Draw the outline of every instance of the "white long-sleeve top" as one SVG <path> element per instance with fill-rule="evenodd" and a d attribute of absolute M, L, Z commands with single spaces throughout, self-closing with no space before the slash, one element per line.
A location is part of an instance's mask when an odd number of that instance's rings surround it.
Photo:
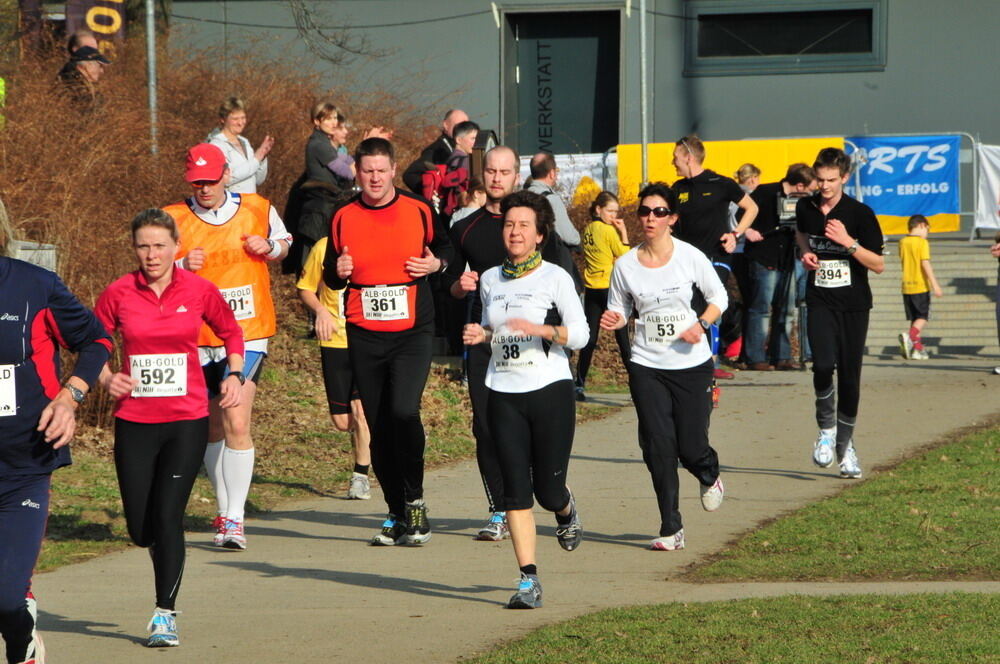
<path fill-rule="evenodd" d="M 570 275 L 561 267 L 544 261 L 533 272 L 516 279 L 503 278 L 500 266 L 488 269 L 480 279 L 480 295 L 483 305 L 482 326 L 493 331 L 491 358 L 485 381 L 488 388 L 498 392 L 521 393 L 537 390 L 557 381 L 572 378 L 567 355 L 563 347 L 575 350 L 585 346 L 589 338 L 589 330 L 583 308 Z M 545 324 L 546 315 L 553 309 L 557 310 L 568 333 L 565 344 L 551 343 L 543 338 L 511 334 L 505 324 L 507 320 L 518 318 L 537 324 Z"/>
<path fill-rule="evenodd" d="M 638 246 L 619 258 L 614 265 L 608 297 L 608 309 L 627 318 L 635 308 L 638 313 L 631 358 L 634 363 L 656 369 L 685 369 L 700 365 L 712 357 L 708 334 L 698 344 L 690 344 L 678 336 L 697 322 L 703 312 L 692 309 L 692 297 L 695 286 L 699 289 L 708 303 L 715 304 L 723 312 L 729 303 L 726 291 L 710 262 L 702 252 L 690 244 L 674 238 L 673 254 L 664 266 L 653 268 L 643 266 L 638 259 Z"/>
<path fill-rule="evenodd" d="M 267 157 L 262 161 L 257 160 L 250 142 L 243 136 L 237 137 L 242 147 L 242 151 L 229 142 L 221 131 L 215 130 L 209 136 L 209 142 L 219 147 L 223 152 L 230 170 L 230 182 L 226 190 L 235 193 L 257 193 L 257 188 L 265 181 L 268 171 Z"/>

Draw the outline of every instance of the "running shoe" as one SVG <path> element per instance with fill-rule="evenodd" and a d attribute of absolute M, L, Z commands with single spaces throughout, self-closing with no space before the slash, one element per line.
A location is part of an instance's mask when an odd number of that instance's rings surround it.
<path fill-rule="evenodd" d="M 227 518 L 225 525 L 225 532 L 222 544 L 224 548 L 235 550 L 245 550 L 247 547 L 247 541 L 244 531 L 244 522 L 241 518 L 236 520 Z"/>
<path fill-rule="evenodd" d="M 831 466 L 835 459 L 835 439 L 821 430 L 815 443 L 812 458 L 814 464 L 823 468 L 827 468 Z"/>
<path fill-rule="evenodd" d="M 147 647 L 153 648 L 166 647 L 174 647 L 179 646 L 179 641 L 176 623 L 176 612 L 163 609 L 157 607 L 146 629 L 150 632 L 147 643 Z"/>
<path fill-rule="evenodd" d="M 661 536 L 653 539 L 650 544 L 649 549 L 656 551 L 673 551 L 680 550 L 685 548 L 685 538 L 683 529 L 679 529 L 675 534 L 666 536 Z"/>
<path fill-rule="evenodd" d="M 422 545 L 431 539 L 431 530 L 429 522 L 427 518 L 427 509 L 424 501 L 421 499 L 406 504 L 406 544 L 413 546 Z"/>
<path fill-rule="evenodd" d="M 715 368 L 713 375 L 715 379 L 734 379 L 734 374 L 725 370 L 721 368 Z"/>
<path fill-rule="evenodd" d="M 28 610 L 33 622 L 31 639 L 25 652 L 25 657 L 22 664 L 44 664 L 45 658 L 45 649 L 41 638 L 37 631 L 37 603 L 35 598 L 30 591 L 25 598 Z"/>
<path fill-rule="evenodd" d="M 514 595 L 508 600 L 507 609 L 533 609 L 542 607 L 542 588 L 538 579 L 537 575 L 530 575 L 521 573 L 518 588 Z"/>
<path fill-rule="evenodd" d="M 353 473 L 351 478 L 347 495 L 347 499 L 367 500 L 371 498 L 370 483 L 368 476 L 357 473 Z"/>
<path fill-rule="evenodd" d="M 583 532 L 581 519 L 580 520 L 573 495 L 570 492 L 570 505 L 571 511 L 569 524 L 562 525 L 557 523 L 556 532 L 556 536 L 560 546 L 567 551 L 572 551 L 576 549 L 582 541 Z"/>
<path fill-rule="evenodd" d="M 226 530 L 226 517 L 217 514 L 212 523 L 212 528 L 215 532 L 213 539 L 213 545 L 219 547 L 223 546 L 223 542 L 225 538 Z"/>
<path fill-rule="evenodd" d="M 584 388 L 581 386 L 575 386 L 575 397 L 577 402 L 586 402 L 587 399 Z"/>
<path fill-rule="evenodd" d="M 912 359 L 913 344 L 907 333 L 899 333 L 898 338 L 902 357 L 907 360 Z"/>
<path fill-rule="evenodd" d="M 851 441 L 844 455 L 839 464 L 840 473 L 840 477 L 848 479 L 860 479 L 862 476 L 862 470 L 860 466 L 858 458 L 853 446 L 853 441 Z"/>
<path fill-rule="evenodd" d="M 381 531 L 372 538 L 370 542 L 371 546 L 391 546 L 404 544 L 406 540 L 406 525 L 396 519 L 395 515 L 390 513 L 382 525 Z"/>
<path fill-rule="evenodd" d="M 501 541 L 509 537 L 510 533 L 505 512 L 499 511 L 493 513 L 488 522 L 479 530 L 475 539 L 482 541 Z"/>
<path fill-rule="evenodd" d="M 914 348 L 911 353 L 911 359 L 916 360 L 929 360 L 930 354 L 924 349 L 920 349 Z"/>
<path fill-rule="evenodd" d="M 720 477 L 717 477 L 716 481 L 711 485 L 707 487 L 703 485 L 700 487 L 701 501 L 704 510 L 711 512 L 718 510 L 723 501 L 724 495 L 724 487 Z"/>

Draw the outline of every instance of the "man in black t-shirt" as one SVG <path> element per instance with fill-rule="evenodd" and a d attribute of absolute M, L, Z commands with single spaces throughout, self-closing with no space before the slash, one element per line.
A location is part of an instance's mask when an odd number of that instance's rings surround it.
<path fill-rule="evenodd" d="M 759 211 L 751 227 L 747 229 L 744 255 L 748 258 L 752 292 L 744 295 L 749 297 L 743 347 L 749 369 L 762 371 L 794 369 L 798 367 L 791 360 L 790 336 L 795 297 L 794 286 L 790 280 L 794 278 L 794 262 L 792 247 L 795 218 L 795 207 L 797 199 L 808 195 L 815 182 L 815 175 L 811 167 L 803 163 L 790 165 L 784 179 L 779 182 L 760 185 L 750 196 L 757 203 Z"/>
<path fill-rule="evenodd" d="M 678 195 L 678 220 L 673 229 L 674 236 L 699 248 L 711 261 L 722 283 L 726 284 L 730 274 L 730 254 L 734 251 L 738 239 L 753 222 L 757 214 L 757 205 L 734 180 L 704 168 L 705 148 L 698 135 L 689 135 L 678 140 L 673 153 L 673 164 L 680 178 L 673 186 Z M 723 315 L 720 331 L 723 338 L 732 341 L 742 334 L 739 307 L 729 307 Z M 737 228 L 729 230 L 729 203 L 735 203 L 743 212 Z M 733 378 L 732 374 L 716 367 L 715 378 Z M 718 355 L 718 334 L 713 333 L 713 355 Z"/>
<path fill-rule="evenodd" d="M 803 265 L 810 271 L 806 294 L 809 324 L 807 332 L 813 356 L 813 379 L 816 398 L 816 416 L 820 431 L 813 450 L 813 462 L 820 467 L 828 467 L 838 460 L 841 478 L 861 478 L 862 472 L 854 447 L 853 436 L 860 398 L 860 378 L 872 298 L 868 277 L 869 269 L 879 275 L 884 269 L 883 238 L 877 218 L 869 207 L 845 194 L 842 190 L 850 175 L 850 158 L 839 148 L 824 148 L 813 165 L 819 189 L 817 194 L 799 200 L 796 206 L 797 231 L 796 236 Z M 833 383 L 835 369 L 837 373 L 836 395 Z"/>

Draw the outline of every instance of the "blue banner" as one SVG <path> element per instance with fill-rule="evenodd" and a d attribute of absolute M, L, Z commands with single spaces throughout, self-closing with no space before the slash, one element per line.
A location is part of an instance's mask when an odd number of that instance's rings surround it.
<path fill-rule="evenodd" d="M 959 178 L 960 136 L 921 136 L 848 137 L 847 154 L 854 153 L 853 143 L 862 154 L 859 169 L 862 200 L 879 215 L 906 217 L 915 214 L 929 216 L 943 214 L 957 215 L 960 211 L 959 190 Z M 848 194 L 858 198 L 857 182 L 853 177 L 844 188 Z"/>

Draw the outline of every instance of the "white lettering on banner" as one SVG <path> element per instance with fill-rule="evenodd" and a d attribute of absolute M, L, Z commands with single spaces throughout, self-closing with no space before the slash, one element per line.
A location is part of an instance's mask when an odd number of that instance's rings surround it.
<path fill-rule="evenodd" d="M 247 285 L 236 287 L 219 289 L 223 297 L 235 315 L 236 320 L 244 320 L 256 317 L 253 290 L 253 285 Z"/>
<path fill-rule="evenodd" d="M 0 365 L 0 417 L 12 416 L 16 414 L 16 398 L 15 365 Z"/>
<path fill-rule="evenodd" d="M 849 260 L 843 259 L 838 259 L 834 260 L 820 260 L 818 269 L 816 270 L 815 283 L 815 287 L 828 288 L 836 288 L 850 286 L 852 285 Z"/>
<path fill-rule="evenodd" d="M 362 306 L 364 319 L 372 321 L 385 321 L 404 320 L 409 318 L 408 286 L 378 286 L 361 289 Z"/>
<path fill-rule="evenodd" d="M 937 171 L 946 166 L 948 160 L 943 155 L 952 148 L 949 144 L 931 145 L 911 145 L 902 147 L 898 149 L 891 146 L 881 146 L 867 150 L 867 174 L 870 175 L 877 170 L 890 174 L 895 173 L 895 169 L 891 162 L 901 158 L 907 160 L 903 172 L 912 173 L 920 164 L 920 170 L 927 172 Z"/>
<path fill-rule="evenodd" d="M 129 357 L 130 375 L 139 382 L 130 393 L 132 397 L 159 397 L 182 396 L 187 395 L 187 354 L 182 352 L 177 354 L 149 354 L 133 355 Z"/>
<path fill-rule="evenodd" d="M 950 190 L 948 182 L 939 182 L 937 183 L 901 184 L 896 187 L 896 195 L 920 195 L 946 193 Z"/>

